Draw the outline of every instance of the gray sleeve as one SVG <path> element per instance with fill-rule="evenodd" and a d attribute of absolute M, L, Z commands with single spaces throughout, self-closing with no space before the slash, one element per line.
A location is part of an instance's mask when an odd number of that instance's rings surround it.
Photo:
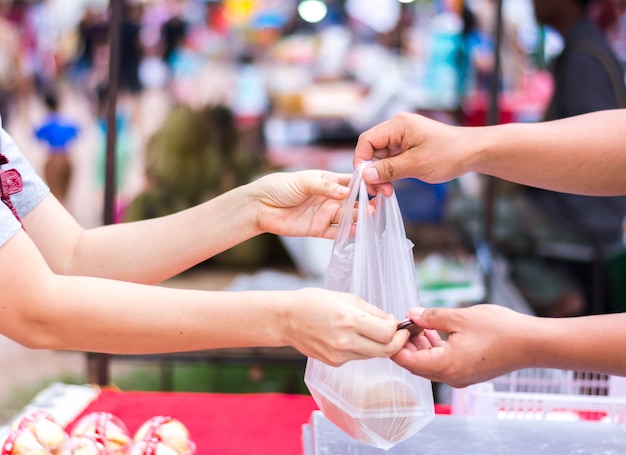
<path fill-rule="evenodd" d="M 0 150 L 10 160 L 8 164 L 3 165 L 3 169 L 9 169 L 13 168 L 19 171 L 23 181 L 24 186 L 22 191 L 11 196 L 11 201 L 20 217 L 24 217 L 38 205 L 49 192 L 49 188 L 35 171 L 28 161 L 20 152 L 16 144 L 4 129 L 0 127 Z M 4 203 L 0 203 L 0 246 L 10 239 L 21 227 L 19 222 Z"/>

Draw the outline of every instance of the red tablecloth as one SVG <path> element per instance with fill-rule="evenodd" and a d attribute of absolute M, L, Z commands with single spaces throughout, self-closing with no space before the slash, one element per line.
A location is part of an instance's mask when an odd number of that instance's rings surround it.
<path fill-rule="evenodd" d="M 118 417 L 125 423 L 132 435 L 144 421 L 156 415 L 167 415 L 178 419 L 187 426 L 197 446 L 197 455 L 301 455 L 303 451 L 301 441 L 302 425 L 308 422 L 312 411 L 319 409 L 313 399 L 305 395 L 290 395 L 274 393 L 252 394 L 218 394 L 174 392 L 155 392 L 121 391 L 110 389 L 103 389 L 99 395 L 74 421 L 88 413 L 100 411 L 109 412 Z M 436 413 L 448 413 L 447 407 L 437 406 Z M 67 430 L 71 431 L 73 423 L 69 423 Z"/>
<path fill-rule="evenodd" d="M 143 422 L 155 415 L 167 415 L 178 419 L 187 426 L 197 446 L 197 455 L 271 455 L 298 455 L 302 454 L 301 428 L 309 419 L 311 412 L 318 408 L 311 397 L 302 395 L 266 394 L 225 394 L 142 392 L 123 392 L 112 390 L 103 390 L 97 399 L 93 401 L 77 419 L 90 412 L 103 411 L 109 412 L 119 417 L 133 434 Z M 71 430 L 72 424 L 67 429 Z"/>

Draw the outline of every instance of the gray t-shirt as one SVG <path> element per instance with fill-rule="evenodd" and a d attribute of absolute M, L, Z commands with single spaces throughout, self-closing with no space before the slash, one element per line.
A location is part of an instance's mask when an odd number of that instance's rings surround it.
<path fill-rule="evenodd" d="M 48 187 L 19 150 L 16 144 L 6 131 L 2 128 L 0 123 L 0 150 L 6 157 L 10 163 L 2 165 L 1 169 L 17 169 L 23 180 L 23 190 L 10 196 L 11 201 L 17 212 L 20 218 L 25 216 L 39 204 L 50 191 Z M 21 229 L 21 225 L 6 204 L 0 201 L 0 246 L 7 242 L 12 237 Z"/>

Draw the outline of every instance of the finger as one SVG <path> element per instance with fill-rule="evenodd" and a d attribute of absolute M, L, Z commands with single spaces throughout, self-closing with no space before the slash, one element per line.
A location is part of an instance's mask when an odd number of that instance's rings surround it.
<path fill-rule="evenodd" d="M 338 183 L 344 186 L 348 187 L 352 176 L 352 174 L 344 173 L 335 173 L 331 174 L 334 175 L 337 180 L 335 181 Z"/>
<path fill-rule="evenodd" d="M 411 351 L 416 351 L 419 349 L 418 348 L 415 343 L 415 342 L 418 337 L 413 337 L 415 338 L 409 338 L 407 342 L 404 346 L 403 349 L 407 349 Z"/>
<path fill-rule="evenodd" d="M 428 350 L 419 350 L 409 344 L 406 346 L 391 357 L 391 359 L 399 365 L 413 372 L 414 366 L 420 358 L 425 357 L 424 353 L 428 352 Z"/>
<path fill-rule="evenodd" d="M 402 330 L 395 332 L 393 338 L 388 342 L 379 342 L 367 337 L 361 337 L 358 343 L 357 352 L 368 357 L 383 357 L 385 358 L 390 357 L 398 353 L 407 343 L 409 336 L 408 331 Z"/>
<path fill-rule="evenodd" d="M 349 192 L 350 179 L 352 178 L 352 174 L 338 173 L 332 172 L 334 173 L 325 173 L 322 175 L 322 179 L 328 179 L 332 181 L 331 189 L 334 191 L 339 191 L 342 195 L 347 196 Z"/>
<path fill-rule="evenodd" d="M 455 332 L 457 328 L 454 319 L 454 312 L 461 310 L 456 309 L 432 308 L 421 309 L 419 308 L 412 308 L 409 314 L 410 318 L 418 325 L 426 329 L 431 329 L 449 333 Z"/>
<path fill-rule="evenodd" d="M 392 195 L 394 189 L 392 183 L 386 183 L 382 184 L 374 185 L 366 184 L 368 194 L 374 196 L 379 193 L 380 193 L 388 197 Z"/>
<path fill-rule="evenodd" d="M 402 331 L 397 331 L 392 342 L 389 346 L 391 350 L 387 356 L 390 356 L 400 351 L 410 340 L 410 333 L 402 333 L 404 332 L 408 332 L 408 330 L 400 330 Z"/>
<path fill-rule="evenodd" d="M 324 239 L 335 239 L 337 235 L 340 218 L 341 208 L 339 207 L 334 215 L 333 215 L 329 225 L 325 228 L 321 235 Z M 356 208 L 352 210 L 352 225 L 348 233 L 349 237 L 353 237 L 356 233 L 356 221 L 358 217 L 358 209 Z"/>
<path fill-rule="evenodd" d="M 432 347 L 436 347 L 441 346 L 446 343 L 445 342 L 440 336 L 438 331 L 434 330 L 429 330 L 427 329 L 423 331 L 423 333 L 424 337 L 428 339 L 428 341 Z"/>
<path fill-rule="evenodd" d="M 413 343 L 418 350 L 429 349 L 433 347 L 433 345 L 428 335 L 423 332 L 418 336 L 413 338 Z"/>
<path fill-rule="evenodd" d="M 342 199 L 348 196 L 349 192 L 348 183 L 350 177 L 343 174 L 339 174 L 327 172 L 322 173 L 314 172 L 308 172 L 305 180 L 305 194 L 319 195 L 334 199 Z"/>
<path fill-rule="evenodd" d="M 355 169 L 362 161 L 369 161 L 373 159 L 377 150 L 383 150 L 388 149 L 393 137 L 398 137 L 399 135 L 395 132 L 391 120 L 386 121 L 381 123 L 360 134 L 355 147 L 355 152 L 353 162 Z"/>
<path fill-rule="evenodd" d="M 436 379 L 431 373 L 436 370 L 435 366 L 436 360 L 434 355 L 435 349 L 428 349 L 415 351 L 404 348 L 390 358 L 400 366 L 408 370 L 414 374 L 431 379 Z"/>
<path fill-rule="evenodd" d="M 343 186 L 348 187 L 353 174 L 324 171 L 321 178 L 331 180 Z"/>
<path fill-rule="evenodd" d="M 388 344 L 393 338 L 397 332 L 397 322 L 394 316 L 386 313 L 378 308 L 372 306 L 372 308 L 367 310 L 358 317 L 356 324 L 356 329 L 359 335 L 380 344 Z M 408 338 L 408 333 L 401 336 Z"/>
<path fill-rule="evenodd" d="M 414 166 L 413 159 L 408 153 L 403 153 L 376 161 L 366 167 L 363 172 L 363 178 L 366 184 L 379 186 L 383 185 L 384 189 L 389 190 L 384 185 L 399 179 L 418 176 L 411 175 L 411 170 Z"/>
<path fill-rule="evenodd" d="M 322 233 L 321 238 L 322 238 L 330 240 L 335 239 L 336 235 L 337 235 L 338 227 L 335 223 L 331 223 Z"/>

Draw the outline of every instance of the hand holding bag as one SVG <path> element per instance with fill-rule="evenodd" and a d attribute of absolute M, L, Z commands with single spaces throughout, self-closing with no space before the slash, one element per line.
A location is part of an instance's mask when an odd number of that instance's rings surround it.
<path fill-rule="evenodd" d="M 367 162 L 357 168 L 350 182 L 350 196 L 344 201 L 337 234 L 327 270 L 325 288 L 352 293 L 393 315 L 399 320 L 403 319 L 410 308 L 418 305 L 418 289 L 411 241 L 407 239 L 395 193 L 389 197 L 379 194 L 374 198 L 375 210 L 373 214 L 369 208 L 367 190 L 361 174 Z M 333 367 L 309 357 L 305 372 L 305 382 L 320 409 L 327 418 L 357 441 L 387 450 L 417 432 L 434 418 L 433 394 L 430 380 L 413 375 L 387 358 L 378 358 L 350 361 L 339 367 Z M 358 195 L 360 202 L 358 209 L 356 235 L 351 237 L 352 211 Z"/>

